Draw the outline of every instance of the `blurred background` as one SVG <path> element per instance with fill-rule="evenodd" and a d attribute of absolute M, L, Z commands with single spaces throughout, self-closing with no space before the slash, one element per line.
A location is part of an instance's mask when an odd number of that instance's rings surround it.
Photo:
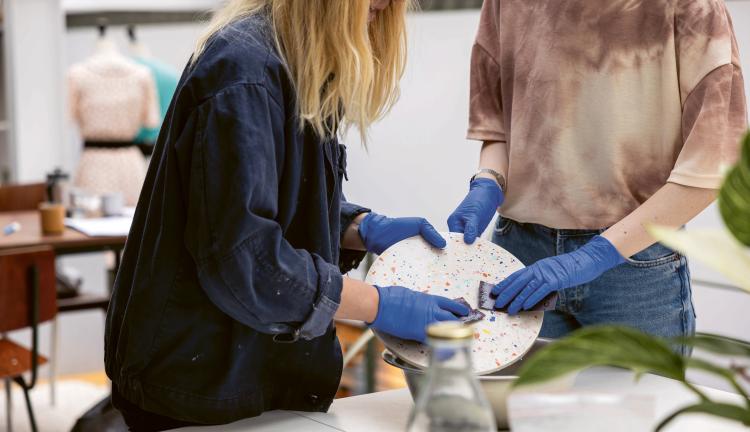
<path fill-rule="evenodd" d="M 209 10 L 221 3 L 216 0 L 0 0 L 0 185 L 0 223 L 15 222 L 8 212 L 25 210 L 1 207 L 13 196 L 30 196 L 34 191 L 63 190 L 79 217 L 105 212 L 118 216 L 105 225 L 81 224 L 81 233 L 53 244 L 58 280 L 55 285 L 59 312 L 57 317 L 38 326 L 38 351 L 51 362 L 39 368 L 38 384 L 31 394 L 38 417 L 46 419 L 47 430 L 69 430 L 77 418 L 109 392 L 103 369 L 103 331 L 106 302 L 129 208 L 133 207 L 160 120 Z M 390 216 L 423 216 L 445 231 L 447 216 L 464 195 L 478 159 L 479 143 L 466 141 L 470 54 L 482 0 L 423 0 L 421 10 L 409 16 L 410 55 L 400 101 L 390 115 L 371 130 L 368 151 L 363 148 L 355 131 L 343 139 L 349 150 L 349 182 L 344 185 L 348 199 Z M 696 264 L 692 272 L 698 330 L 740 337 L 750 328 L 750 300 L 720 276 Z M 399 374 L 392 373 L 380 362 L 361 355 L 348 370 L 340 392 L 343 396 L 404 385 Z M 729 0 L 745 68 L 750 71 L 750 1 Z M 82 93 L 112 99 L 112 113 L 92 112 L 78 103 Z M 28 428 L 21 394 L 15 388 L 12 399 L 16 431 Z M 692 223 L 691 227 L 720 227 L 719 214 L 713 206 Z M 341 323 L 339 333 L 345 345 L 356 339 L 362 329 L 350 323 Z M 8 336 L 22 346 L 33 346 L 31 329 L 8 331 Z M 112 65 L 114 81 L 96 82 L 87 71 Z M 21 221 L 21 229 L 6 238 L 26 239 L 34 229 Z M 37 184 L 36 189 L 13 190 L 4 197 L 3 187 Z M 6 427 L 7 411 L 0 407 L 0 430 Z M 705 377 L 695 377 L 702 384 L 721 386 Z M 377 357 L 381 349 L 373 345 L 365 353 Z M 12 243 L 0 237 L 0 252 Z M 139 146 L 124 146 L 136 140 Z"/>

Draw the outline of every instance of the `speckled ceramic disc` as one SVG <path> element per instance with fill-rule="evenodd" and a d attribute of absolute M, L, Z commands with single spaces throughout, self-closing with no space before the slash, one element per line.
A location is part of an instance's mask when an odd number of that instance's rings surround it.
<path fill-rule="evenodd" d="M 444 250 L 435 249 L 419 237 L 411 238 L 394 245 L 377 258 L 367 274 L 366 282 L 381 286 L 401 286 L 427 293 L 452 298 L 464 297 L 472 307 L 477 308 L 479 281 L 498 283 L 518 269 L 523 268 L 523 264 L 511 254 L 493 243 L 479 239 L 472 245 L 465 245 L 461 234 L 442 233 L 448 244 Z M 508 366 L 518 360 L 531 348 L 539 333 L 543 318 L 543 312 L 530 312 L 513 316 L 500 312 L 483 310 L 486 316 L 483 320 L 474 324 L 475 330 L 472 351 L 474 371 L 478 374 L 488 374 Z M 429 354 L 426 346 L 416 342 L 402 340 L 380 332 L 375 332 L 388 349 L 407 362 L 424 369 L 428 366 Z"/>

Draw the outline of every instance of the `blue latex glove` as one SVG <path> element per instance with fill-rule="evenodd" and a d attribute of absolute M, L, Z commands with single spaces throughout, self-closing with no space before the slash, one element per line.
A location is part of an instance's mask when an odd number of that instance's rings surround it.
<path fill-rule="evenodd" d="M 381 254 L 391 246 L 403 240 L 420 234 L 432 246 L 443 249 L 446 245 L 446 241 L 430 223 L 426 219 L 417 217 L 395 218 L 389 218 L 385 216 L 374 213 L 369 213 L 361 222 L 359 228 L 359 234 L 367 250 L 377 254 Z"/>
<path fill-rule="evenodd" d="M 494 287 L 491 294 L 497 297 L 495 308 L 503 308 L 509 303 L 508 311 L 511 315 L 532 308 L 550 293 L 583 284 L 592 281 L 608 270 L 622 264 L 625 260 L 611 243 L 604 237 L 596 236 L 584 246 L 573 252 L 543 259 L 529 266 L 514 273 Z"/>
<path fill-rule="evenodd" d="M 498 208 L 504 202 L 504 196 L 502 190 L 496 182 L 490 179 L 484 178 L 478 178 L 470 183 L 470 190 L 465 198 L 448 218 L 448 227 L 451 232 L 463 233 L 465 243 L 469 244 L 473 244 L 477 237 L 483 233 L 487 226 L 491 221 Z"/>
<path fill-rule="evenodd" d="M 426 341 L 426 329 L 429 325 L 439 321 L 455 321 L 460 316 L 467 316 L 470 312 L 469 308 L 461 304 L 446 298 L 411 290 L 400 286 L 382 287 L 377 287 L 379 294 L 379 304 L 377 316 L 370 326 L 375 329 L 400 338 L 422 342 Z"/>

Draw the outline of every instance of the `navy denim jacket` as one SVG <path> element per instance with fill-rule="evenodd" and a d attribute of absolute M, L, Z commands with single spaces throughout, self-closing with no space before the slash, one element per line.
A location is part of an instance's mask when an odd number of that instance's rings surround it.
<path fill-rule="evenodd" d="M 329 407 L 338 386 L 342 366 L 340 349 L 331 320 L 341 299 L 342 273 L 358 263 L 363 254 L 340 250 L 341 234 L 355 216 L 368 210 L 343 201 L 340 183 L 345 175 L 345 147 L 335 139 L 321 139 L 309 129 L 299 130 L 293 87 L 275 51 L 262 16 L 238 21 L 215 36 L 197 62 L 185 70 L 163 126 L 142 191 L 107 316 L 105 340 L 105 369 L 121 395 L 144 410 L 182 420 L 200 423 L 223 423 L 277 409 L 324 411 Z"/>

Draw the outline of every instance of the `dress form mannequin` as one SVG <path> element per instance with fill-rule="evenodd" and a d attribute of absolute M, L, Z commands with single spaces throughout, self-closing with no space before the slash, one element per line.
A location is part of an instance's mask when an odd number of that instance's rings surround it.
<path fill-rule="evenodd" d="M 84 142 L 84 149 L 75 178 L 75 185 L 90 193 L 100 194 L 122 192 L 127 205 L 135 205 L 145 174 L 145 161 L 139 149 L 132 143 L 142 126 L 151 127 L 157 125 L 159 120 L 158 105 L 154 80 L 149 70 L 121 54 L 112 40 L 103 35 L 98 41 L 93 55 L 84 61 L 71 66 L 68 76 L 70 109 L 72 118 L 78 126 Z"/>

